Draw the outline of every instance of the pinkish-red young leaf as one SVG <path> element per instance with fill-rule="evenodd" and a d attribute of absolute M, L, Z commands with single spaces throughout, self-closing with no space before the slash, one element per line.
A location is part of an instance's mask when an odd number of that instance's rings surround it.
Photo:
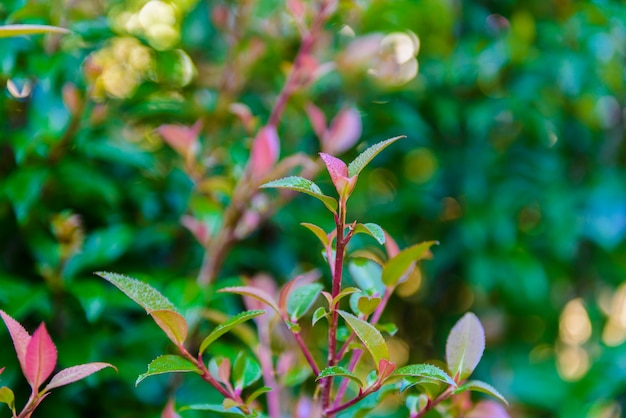
<path fill-rule="evenodd" d="M 6 367 L 2 367 L 1 369 L 0 367 L 0 374 L 2 374 L 4 372 L 5 368 Z"/>
<path fill-rule="evenodd" d="M 100 362 L 94 362 L 70 367 L 62 370 L 53 376 L 51 380 L 44 389 L 45 392 L 58 387 L 64 386 L 71 383 L 84 379 L 84 378 L 105 368 L 110 367 L 117 371 L 116 367 L 108 363 Z"/>
<path fill-rule="evenodd" d="M 251 171 L 253 178 L 261 178 L 267 174 L 276 163 L 278 161 L 280 144 L 276 129 L 273 125 L 268 125 L 261 128 L 254 140 L 252 145 L 250 161 Z"/>
<path fill-rule="evenodd" d="M 176 413 L 174 399 L 170 398 L 161 414 L 161 418 L 181 418 L 179 414 Z"/>
<path fill-rule="evenodd" d="M 354 107 L 342 109 L 333 120 L 327 132 L 322 141 L 322 147 L 323 151 L 333 155 L 338 155 L 348 150 L 357 142 L 361 135 L 362 129 L 360 114 Z"/>
<path fill-rule="evenodd" d="M 200 244 L 204 246 L 208 243 L 210 237 L 209 232 L 207 225 L 190 215 L 183 215 L 180 220 L 180 222 L 184 227 L 188 229 Z"/>
<path fill-rule="evenodd" d="M 254 117 L 249 107 L 242 103 L 233 103 L 229 105 L 229 111 L 233 114 L 239 118 L 247 132 L 249 132 L 253 129 L 255 122 Z"/>
<path fill-rule="evenodd" d="M 17 357 L 23 372 L 25 373 L 26 367 L 25 368 L 26 363 L 25 358 L 26 354 L 26 350 L 30 341 L 31 337 L 21 324 L 0 309 L 0 315 L 8 329 L 16 351 Z"/>
<path fill-rule="evenodd" d="M 323 151 L 327 151 L 324 146 L 323 138 L 325 137 L 326 133 L 327 125 L 326 118 L 324 114 L 321 109 L 320 109 L 312 103 L 308 103 L 305 108 L 307 114 L 313 130 L 322 143 L 322 147 Z"/>
<path fill-rule="evenodd" d="M 507 412 L 504 406 L 494 401 L 486 400 L 487 401 L 482 401 L 476 404 L 474 408 L 466 415 L 466 418 L 482 418 L 486 417 L 493 418 L 510 418 L 510 416 Z"/>
<path fill-rule="evenodd" d="M 157 130 L 166 142 L 177 152 L 182 156 L 186 158 L 191 158 L 196 156 L 199 150 L 199 142 L 198 138 L 202 125 L 199 119 L 192 127 L 177 125 L 162 125 Z"/>
<path fill-rule="evenodd" d="M 239 294 L 241 295 L 250 297 L 270 307 L 277 313 L 280 315 L 280 310 L 278 306 L 271 295 L 267 292 L 263 290 L 256 287 L 250 286 L 235 286 L 223 288 L 218 290 L 219 293 L 224 293 L 222 292 Z"/>
<path fill-rule="evenodd" d="M 325 153 L 319 153 L 326 166 L 332 181 L 340 197 L 347 197 L 353 190 L 357 180 L 357 176 L 350 178 L 348 176 L 348 167 L 342 160 Z"/>
<path fill-rule="evenodd" d="M 165 333 L 171 341 L 180 346 L 184 343 L 188 332 L 188 326 L 184 317 L 179 313 L 169 310 L 157 310 L 149 312 L 155 322 Z"/>
<path fill-rule="evenodd" d="M 379 361 L 378 374 L 378 379 L 379 381 L 383 381 L 388 377 L 395 371 L 396 367 L 396 365 L 392 362 L 384 358 Z"/>
<path fill-rule="evenodd" d="M 230 383 L 231 367 L 231 363 L 229 358 L 227 357 L 226 357 L 219 363 L 217 371 L 218 379 L 225 384 Z"/>
<path fill-rule="evenodd" d="M 305 7 L 304 3 L 300 0 L 287 0 L 287 7 L 290 12 L 295 17 L 298 19 L 302 19 L 304 16 L 306 10 Z"/>
<path fill-rule="evenodd" d="M 34 391 L 38 391 L 40 386 L 51 374 L 56 366 L 57 356 L 57 351 L 55 346 L 46 329 L 44 324 L 42 323 L 33 334 L 27 346 L 25 357 L 25 366 L 24 375 Z"/>
<path fill-rule="evenodd" d="M 387 254 L 390 259 L 394 257 L 400 252 L 399 247 L 395 240 L 386 232 L 385 233 L 385 243 L 384 243 Z"/>

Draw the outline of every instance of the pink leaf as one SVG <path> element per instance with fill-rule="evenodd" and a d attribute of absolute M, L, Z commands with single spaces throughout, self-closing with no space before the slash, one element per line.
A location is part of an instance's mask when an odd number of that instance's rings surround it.
<path fill-rule="evenodd" d="M 199 243 L 204 246 L 208 243 L 210 237 L 208 228 L 206 224 L 189 215 L 183 215 L 180 220 L 181 224 L 191 232 Z"/>
<path fill-rule="evenodd" d="M 305 7 L 304 3 L 300 0 L 287 0 L 287 6 L 288 10 L 292 13 L 292 15 L 298 19 L 302 19 L 304 16 L 306 10 Z"/>
<path fill-rule="evenodd" d="M 325 116 L 321 109 L 320 109 L 312 103 L 308 103 L 305 108 L 307 114 L 313 130 L 321 142 L 326 134 L 327 124 L 326 118 Z"/>
<path fill-rule="evenodd" d="M 320 156 L 324 162 L 331 177 L 331 179 L 337 190 L 338 193 L 342 198 L 350 194 L 355 186 L 357 177 L 348 178 L 348 167 L 342 160 L 325 153 L 320 153 Z"/>
<path fill-rule="evenodd" d="M 230 358 L 226 357 L 219 363 L 217 371 L 218 379 L 222 382 L 226 384 L 230 382 L 231 366 Z"/>
<path fill-rule="evenodd" d="M 343 108 L 333 120 L 328 131 L 324 136 L 322 142 L 322 151 L 335 155 L 341 154 L 351 148 L 357 142 L 361 135 L 362 129 L 360 114 L 354 107 L 349 108 Z"/>
<path fill-rule="evenodd" d="M 387 254 L 389 258 L 390 259 L 394 257 L 400 252 L 399 247 L 395 240 L 387 233 L 385 231 L 385 243 L 384 243 Z"/>
<path fill-rule="evenodd" d="M 174 399 L 170 399 L 167 403 L 163 411 L 162 410 L 161 418 L 180 418 L 180 415 L 176 413 Z"/>
<path fill-rule="evenodd" d="M 19 362 L 23 372 L 26 370 L 25 364 L 26 364 L 25 358 L 26 354 L 26 350 L 30 341 L 31 337 L 21 324 L 0 309 L 0 315 L 8 329 L 14 345 Z"/>
<path fill-rule="evenodd" d="M 157 130 L 167 144 L 171 146 L 177 153 L 186 158 L 192 158 L 196 156 L 199 150 L 199 142 L 198 138 L 202 125 L 200 119 L 191 127 L 176 125 L 162 125 Z"/>
<path fill-rule="evenodd" d="M 0 374 L 2 374 L 4 372 L 5 368 L 6 367 L 2 367 L 1 369 L 0 367 Z"/>
<path fill-rule="evenodd" d="M 54 375 L 48 385 L 44 389 L 45 392 L 55 388 L 63 386 L 83 379 L 84 378 L 105 368 L 110 367 L 117 371 L 116 367 L 110 364 L 102 362 L 94 362 L 75 366 L 64 369 Z"/>
<path fill-rule="evenodd" d="M 280 143 L 275 127 L 271 125 L 268 125 L 261 128 L 254 140 L 252 146 L 250 161 L 251 171 L 253 178 L 257 178 L 265 176 L 268 173 L 278 160 L 279 155 Z"/>
<path fill-rule="evenodd" d="M 378 376 L 379 381 L 383 381 L 388 377 L 395 371 L 396 367 L 396 365 L 392 362 L 383 358 L 379 362 L 378 371 L 379 369 L 379 378 Z"/>
<path fill-rule="evenodd" d="M 492 418 L 510 418 L 510 417 L 505 408 L 500 404 L 494 401 L 488 400 L 479 402 L 466 416 L 466 418 L 483 418 L 487 417 Z"/>
<path fill-rule="evenodd" d="M 229 105 L 229 111 L 236 116 L 237 116 L 242 123 L 246 131 L 250 132 L 254 126 L 255 120 L 253 115 L 249 107 L 242 103 L 233 103 Z"/>
<path fill-rule="evenodd" d="M 38 391 L 40 386 L 51 374 L 56 366 L 57 356 L 57 350 L 46 329 L 44 324 L 42 323 L 33 334 L 27 346 L 25 357 L 25 366 L 24 375 L 34 391 Z"/>

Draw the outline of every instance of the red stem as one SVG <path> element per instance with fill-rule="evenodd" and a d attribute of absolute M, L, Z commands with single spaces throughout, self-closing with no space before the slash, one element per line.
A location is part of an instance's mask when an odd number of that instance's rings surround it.
<path fill-rule="evenodd" d="M 305 357 L 315 376 L 319 376 L 320 370 L 315 361 L 311 353 L 306 346 L 300 334 L 298 333 L 293 333 L 294 336 L 299 346 L 301 351 Z"/>

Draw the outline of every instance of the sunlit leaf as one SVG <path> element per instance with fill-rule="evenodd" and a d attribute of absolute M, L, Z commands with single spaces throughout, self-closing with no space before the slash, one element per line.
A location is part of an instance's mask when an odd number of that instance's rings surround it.
<path fill-rule="evenodd" d="M 238 325 L 248 320 L 258 316 L 266 312 L 263 310 L 254 310 L 250 311 L 246 311 L 242 312 L 231 318 L 225 322 L 219 325 L 203 340 L 200 346 L 199 354 L 201 354 L 215 341 L 220 337 L 231 330 Z"/>
<path fill-rule="evenodd" d="M 299 224 L 301 225 L 308 229 L 315 234 L 317 238 L 321 241 L 322 245 L 323 245 L 325 249 L 329 244 L 328 236 L 324 230 L 318 226 L 310 223 L 303 223 Z"/>
<path fill-rule="evenodd" d="M 426 364 L 416 364 L 402 367 L 392 373 L 386 381 L 390 381 L 395 378 L 412 377 L 416 377 L 430 379 L 440 381 L 456 387 L 456 384 L 452 378 L 444 371 L 434 365 Z"/>
<path fill-rule="evenodd" d="M 3 403 L 8 405 L 12 410 L 14 409 L 14 405 L 15 397 L 13 392 L 10 388 L 6 387 L 0 387 L 0 403 Z"/>
<path fill-rule="evenodd" d="M 373 313 L 380 304 L 382 298 L 378 297 L 362 296 L 358 298 L 357 305 L 358 309 L 361 313 L 365 315 L 369 315 Z"/>
<path fill-rule="evenodd" d="M 38 391 L 40 385 L 53 373 L 57 360 L 57 350 L 43 323 L 42 323 L 33 334 L 26 349 L 25 358 L 25 366 L 24 375 L 34 391 Z"/>
<path fill-rule="evenodd" d="M 83 379 L 105 368 L 110 367 L 117 371 L 116 367 L 108 363 L 98 362 L 89 363 L 75 366 L 64 369 L 55 374 L 43 391 L 48 391 L 54 388 L 60 387 Z"/>
<path fill-rule="evenodd" d="M 366 165 L 379 153 L 385 148 L 390 145 L 394 142 L 401 138 L 405 138 L 405 136 L 396 136 L 398 137 L 391 138 L 373 145 L 368 148 L 349 164 L 348 169 L 348 176 L 352 177 L 359 174 Z"/>
<path fill-rule="evenodd" d="M 449 334 L 446 345 L 446 358 L 449 370 L 453 374 L 455 381 L 459 382 L 469 377 L 481 359 L 485 346 L 485 336 L 483 327 L 478 318 L 473 313 L 468 312 L 455 324 Z"/>
<path fill-rule="evenodd" d="M 321 371 L 319 375 L 317 376 L 316 381 L 324 378 L 331 377 L 342 377 L 347 378 L 357 383 L 359 387 L 363 387 L 363 382 L 353 373 L 349 370 L 344 367 L 338 366 L 331 366 L 333 367 L 328 367 Z"/>
<path fill-rule="evenodd" d="M 506 406 L 508 403 L 504 397 L 492 386 L 484 382 L 476 380 L 472 380 L 467 382 L 458 388 L 454 393 L 460 393 L 466 391 L 475 391 L 484 393 L 492 396 L 503 402 Z"/>
<path fill-rule="evenodd" d="M 273 390 L 272 389 L 271 387 L 264 386 L 260 388 L 251 393 L 246 400 L 246 403 L 249 404 L 257 398 L 262 395 Z"/>
<path fill-rule="evenodd" d="M 188 360 L 178 355 L 163 355 L 153 360 L 148 366 L 148 371 L 145 373 L 140 375 L 136 381 L 136 385 L 137 385 L 146 378 L 150 376 L 167 373 L 186 372 L 192 372 L 200 374 L 202 373 L 195 364 Z"/>
<path fill-rule="evenodd" d="M 312 318 L 312 325 L 314 325 L 321 319 L 327 316 L 328 312 L 324 307 L 320 307 L 315 310 L 315 311 Z"/>
<path fill-rule="evenodd" d="M 117 273 L 101 272 L 94 273 L 110 282 L 141 306 L 149 313 L 160 310 L 167 310 L 177 312 L 173 304 L 165 297 L 155 289 L 149 285 L 143 282 Z"/>
<path fill-rule="evenodd" d="M 71 32 L 67 29 L 63 28 L 54 26 L 43 25 L 27 24 L 16 24 L 12 25 L 8 25 L 0 26 L 0 38 L 28 35 L 43 34 L 48 33 L 67 34 Z"/>
<path fill-rule="evenodd" d="M 316 283 L 301 286 L 293 290 L 288 297 L 287 307 L 287 311 L 290 317 L 291 321 L 296 321 L 306 314 L 318 297 L 323 288 L 322 284 Z"/>
<path fill-rule="evenodd" d="M 360 224 L 360 223 L 355 226 L 354 233 L 365 233 L 371 236 L 378 241 L 381 245 L 385 243 L 385 234 L 383 229 L 379 225 L 372 223 Z"/>
<path fill-rule="evenodd" d="M 277 304 L 274 300 L 272 296 L 265 291 L 259 288 L 250 286 L 234 286 L 222 288 L 217 291 L 220 293 L 231 293 L 248 296 L 265 304 L 272 308 L 274 311 L 280 315 L 280 310 Z"/>
<path fill-rule="evenodd" d="M 381 359 L 389 359 L 389 353 L 388 348 L 381 334 L 374 326 L 367 322 L 362 320 L 351 314 L 341 310 L 336 311 L 341 315 L 368 351 L 372 356 L 378 368 Z"/>
<path fill-rule="evenodd" d="M 333 214 L 337 208 L 337 201 L 332 197 L 324 195 L 319 187 L 312 181 L 301 177 L 291 176 L 266 183 L 260 186 L 262 188 L 282 188 L 296 191 L 310 195 L 320 200 Z"/>
<path fill-rule="evenodd" d="M 157 324 L 175 344 L 182 345 L 186 338 L 188 330 L 188 326 L 184 317 L 178 313 L 170 310 L 156 310 L 149 313 Z"/>
<path fill-rule="evenodd" d="M 382 280 L 385 285 L 390 286 L 394 286 L 404 275 L 414 262 L 418 261 L 425 256 L 432 245 L 438 244 L 438 241 L 428 241 L 410 247 L 403 250 L 385 264 L 382 273 Z"/>
<path fill-rule="evenodd" d="M 360 289 L 353 287 L 349 287 L 342 289 L 339 294 L 333 298 L 330 304 L 332 306 L 336 306 L 340 301 L 340 300 L 349 295 L 358 292 L 360 292 Z"/>

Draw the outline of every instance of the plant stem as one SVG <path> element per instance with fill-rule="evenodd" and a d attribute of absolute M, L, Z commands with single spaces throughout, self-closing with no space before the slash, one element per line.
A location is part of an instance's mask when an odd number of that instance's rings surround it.
<path fill-rule="evenodd" d="M 301 352 L 302 352 L 311 368 L 314 375 L 318 377 L 320 370 L 315 361 L 311 353 L 307 347 L 299 333 L 293 333 L 294 336 L 300 348 Z"/>
<path fill-rule="evenodd" d="M 452 394 L 453 389 L 452 387 L 448 387 L 448 388 L 432 401 L 429 401 L 425 408 L 417 413 L 414 418 L 420 418 L 422 417 L 428 412 L 435 407 L 444 400 L 448 399 Z"/>
<path fill-rule="evenodd" d="M 281 418 L 280 405 L 279 388 L 274 375 L 274 368 L 272 360 L 270 344 L 270 331 L 268 323 L 259 323 L 258 334 L 259 332 L 259 345 L 257 351 L 257 356 L 261 365 L 261 368 L 265 385 L 272 389 L 267 395 L 268 416 L 271 418 Z"/>
<path fill-rule="evenodd" d="M 329 410 L 325 411 L 326 416 L 332 416 L 337 413 L 348 408 L 353 405 L 354 405 L 364 398 L 370 394 L 379 390 L 380 388 L 380 384 L 376 384 L 371 387 L 367 389 L 363 392 L 361 392 L 354 398 L 340 405 Z"/>

